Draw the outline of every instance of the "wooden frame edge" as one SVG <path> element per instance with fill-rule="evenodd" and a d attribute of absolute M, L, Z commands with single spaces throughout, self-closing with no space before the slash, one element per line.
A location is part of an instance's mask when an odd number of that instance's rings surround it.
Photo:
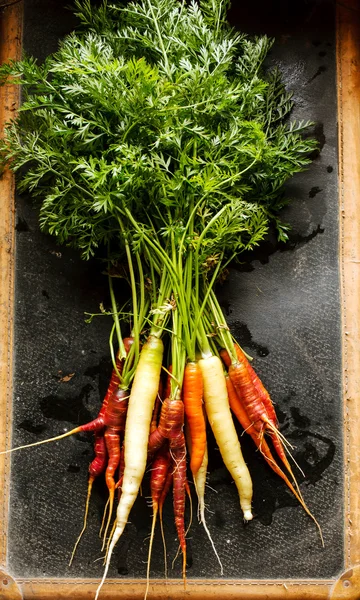
<path fill-rule="evenodd" d="M 360 480 L 360 442 L 350 424 L 360 416 L 359 394 L 360 390 L 360 351 L 358 346 L 360 338 L 360 11 L 356 0 L 337 1 L 337 67 L 339 146 L 340 256 L 342 319 L 345 444 L 344 449 L 345 479 L 345 572 L 336 580 L 271 580 L 213 580 L 205 583 L 201 580 L 188 580 L 186 590 L 180 580 L 151 581 L 150 591 L 152 600 L 179 599 L 190 594 L 195 600 L 229 599 L 241 596 L 242 600 L 260 600 L 265 597 L 271 600 L 289 599 L 294 600 L 355 600 L 360 594 L 360 512 L 360 495 L 358 491 Z M 0 223 L 0 368 L 0 451 L 10 446 L 11 427 L 14 273 L 14 178 L 8 171 L 0 178 L 0 208 L 3 218 Z M 46 600 L 72 597 L 79 599 L 92 597 L 99 580 L 59 579 L 50 580 L 18 578 L 15 584 L 6 589 L 6 554 L 8 522 L 9 457 L 0 456 L 0 489 L 4 492 L 0 509 L 0 565 L 4 567 L 0 579 L 0 595 L 5 599 Z M 19 58 L 21 50 L 23 0 L 14 0 L 0 9 L 0 61 Z M 143 599 L 145 580 L 108 580 L 103 588 L 102 599 L 109 600 L 117 597 Z M 16 109 L 19 99 L 19 87 L 9 85 L 0 89 L 0 130 Z"/>
<path fill-rule="evenodd" d="M 358 422 L 360 415 L 359 397 L 360 393 L 360 7 L 357 0 L 347 0 L 337 4 L 337 71 L 339 142 L 339 172 L 340 232 L 339 247 L 341 283 L 342 318 L 343 372 L 344 444 L 345 485 L 345 565 L 347 569 L 353 568 L 360 564 L 360 496 L 359 492 L 360 474 L 360 440 L 355 427 L 350 425 Z"/>
<path fill-rule="evenodd" d="M 0 451 L 10 447 L 11 427 L 13 329 L 14 281 L 14 238 L 15 190 L 14 177 L 9 171 L 5 171 L 0 179 L 0 206 L 2 219 L 0 221 L 0 369 L 0 413 L 2 417 L 0 424 Z M 0 64 L 9 58 L 18 59 L 21 53 L 23 5 L 21 0 L 0 8 Z M 6 567 L 7 534 L 8 518 L 8 502 L 10 478 L 10 457 L 3 454 L 0 458 L 0 488 L 2 492 L 2 497 L 0 505 L 0 565 Z M 18 107 L 19 99 L 19 86 L 7 85 L 0 88 L 0 132 L 2 132 L 5 123 L 10 119 Z"/>

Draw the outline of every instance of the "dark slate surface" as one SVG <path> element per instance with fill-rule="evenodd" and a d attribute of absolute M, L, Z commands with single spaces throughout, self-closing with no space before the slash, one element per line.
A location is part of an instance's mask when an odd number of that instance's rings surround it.
<path fill-rule="evenodd" d="M 254 0 L 240 10 L 235 2 L 231 14 L 234 24 L 251 33 L 267 33 L 277 37 L 270 61 L 278 65 L 284 74 L 289 88 L 295 91 L 296 107 L 294 117 L 314 119 L 321 152 L 307 173 L 297 176 L 287 189 L 294 201 L 284 216 L 293 227 L 289 244 L 280 246 L 271 238 L 243 264 L 233 269 L 220 294 L 235 336 L 255 358 L 254 364 L 275 400 L 283 432 L 295 447 L 293 454 L 307 476 L 297 475 L 305 498 L 323 528 L 326 549 L 322 549 L 315 527 L 283 485 L 264 464 L 248 439 L 241 439 L 254 483 L 254 521 L 243 527 L 236 491 L 215 447 L 211 444 L 207 519 L 228 578 L 332 578 L 342 570 L 343 519 L 340 340 L 338 236 L 334 11 L 332 2 L 308 0 L 265 2 Z M 96 415 L 111 367 L 108 350 L 109 320 L 100 317 L 90 325 L 84 323 L 84 311 L 97 312 L 100 301 L 107 301 L 106 279 L 98 265 L 82 263 L 73 252 L 56 246 L 53 240 L 39 234 L 36 215 L 26 198 L 17 198 L 16 324 L 15 340 L 14 444 L 27 443 L 55 435 Z M 9 554 L 10 572 L 19 577 L 99 577 L 102 572 L 100 544 L 97 536 L 106 495 L 102 482 L 95 485 L 87 529 L 72 570 L 66 566 L 81 524 L 86 491 L 87 467 L 92 456 L 91 437 L 81 436 L 13 455 Z M 64 3 L 53 0 L 25 0 L 25 50 L 41 58 L 56 48 L 57 38 L 72 28 L 74 22 Z M 115 552 L 109 576 L 144 577 L 151 512 L 146 500 L 146 485 L 131 514 L 131 522 Z M 219 568 L 201 528 L 195 521 L 189 537 L 189 577 L 219 577 Z M 176 553 L 177 545 L 170 501 L 165 512 L 169 561 Z M 161 541 L 156 535 L 151 575 L 163 576 L 163 558 Z M 59 382 L 60 374 L 76 373 L 68 383 Z M 170 575 L 180 576 L 179 560 Z"/>

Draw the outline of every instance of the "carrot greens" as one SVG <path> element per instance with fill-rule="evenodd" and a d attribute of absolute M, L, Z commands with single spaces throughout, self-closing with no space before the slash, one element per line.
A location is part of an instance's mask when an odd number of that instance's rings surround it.
<path fill-rule="evenodd" d="M 288 228 L 279 214 L 288 201 L 284 193 L 284 182 L 307 167 L 316 143 L 308 133 L 311 123 L 291 121 L 292 100 L 282 81 L 281 72 L 264 64 L 274 41 L 266 36 L 250 37 L 233 29 L 227 23 L 228 0 L 144 0 L 119 6 L 104 2 L 95 8 L 89 0 L 75 0 L 75 10 L 80 22 L 78 30 L 62 39 L 58 51 L 41 64 L 29 57 L 0 67 L 0 82 L 17 81 L 23 88 L 23 102 L 17 116 L 8 125 L 0 149 L 3 162 L 18 174 L 18 190 L 30 192 L 38 204 L 40 228 L 63 244 L 77 248 L 85 261 L 106 251 L 113 320 L 112 343 L 117 340 L 122 372 L 112 356 L 122 394 L 130 398 L 125 427 L 125 467 L 118 486 L 122 491 L 107 553 L 104 580 L 114 547 L 124 529 L 142 481 L 148 456 L 156 462 L 165 453 L 168 462 L 167 446 L 159 449 L 158 459 L 146 450 L 150 423 L 159 447 L 164 439 L 156 429 L 158 409 L 152 418 L 162 367 L 170 376 L 170 400 L 181 399 L 186 365 L 192 364 L 204 389 L 205 411 L 225 462 L 236 482 L 245 519 L 251 519 L 251 480 L 238 443 L 229 407 L 238 407 L 259 448 L 267 432 L 296 488 L 279 467 L 272 466 L 273 456 L 264 439 L 267 463 L 283 478 L 310 516 L 285 455 L 282 437 L 260 394 L 258 386 L 247 372 L 246 357 L 239 358 L 214 289 L 227 264 L 258 245 L 273 227 L 280 241 L 286 241 Z M 183 520 L 186 481 L 184 473 L 185 441 L 169 433 L 167 440 L 172 458 L 168 481 L 173 481 L 181 548 L 186 556 Z M 124 272 L 131 290 L 130 323 L 134 342 L 127 353 L 122 336 L 124 327 L 112 282 L 118 268 Z M 108 454 L 115 457 L 109 474 L 112 506 L 124 427 L 115 417 L 100 433 L 108 442 Z M 189 414 L 193 476 L 202 468 L 202 482 L 198 483 L 201 518 L 204 522 L 204 492 L 207 457 L 205 433 L 201 435 L 201 449 L 193 432 L 193 415 Z M 229 403 L 225 373 L 218 353 L 225 348 L 235 394 Z M 169 348 L 170 363 L 165 359 L 164 344 Z M 106 529 L 110 527 L 112 513 L 110 508 Z M 186 390 L 194 398 L 197 390 Z M 159 500 L 154 503 L 155 519 Z M 204 424 L 202 412 L 196 415 Z"/>

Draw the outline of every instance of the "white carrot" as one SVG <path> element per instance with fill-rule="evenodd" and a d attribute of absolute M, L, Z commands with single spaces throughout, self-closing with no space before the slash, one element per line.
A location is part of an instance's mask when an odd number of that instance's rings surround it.
<path fill-rule="evenodd" d="M 252 490 L 252 483 L 251 478 L 243 457 L 240 445 L 231 414 L 229 404 L 226 383 L 221 360 L 215 356 L 210 356 L 199 361 L 203 376 L 204 388 L 204 399 L 207 416 L 225 465 L 233 478 L 239 493 L 240 503 L 245 520 L 250 520 L 253 518 L 251 510 Z"/>
<path fill-rule="evenodd" d="M 95 600 L 97 599 L 107 574 L 113 550 L 124 530 L 132 507 L 138 494 L 145 471 L 147 460 L 147 449 L 150 426 L 154 404 L 158 392 L 163 353 L 163 342 L 155 336 L 150 336 L 141 351 L 130 395 L 126 422 L 124 443 L 125 447 L 125 465 L 122 486 L 122 492 L 117 510 L 116 525 L 108 551 L 103 577 L 96 592 Z"/>

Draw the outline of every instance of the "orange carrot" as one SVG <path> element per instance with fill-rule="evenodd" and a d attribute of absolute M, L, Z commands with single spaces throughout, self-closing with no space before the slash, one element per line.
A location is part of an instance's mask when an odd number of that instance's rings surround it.
<path fill-rule="evenodd" d="M 229 375 L 238 397 L 241 398 L 242 404 L 253 427 L 264 436 L 265 431 L 269 433 L 272 439 L 275 451 L 291 475 L 297 487 L 296 480 L 289 462 L 285 453 L 281 436 L 276 423 L 269 415 L 263 401 L 251 379 L 249 372 L 243 362 L 239 362 L 229 366 Z"/>
<path fill-rule="evenodd" d="M 282 479 L 306 512 L 316 524 L 319 530 L 320 536 L 323 544 L 323 540 L 320 526 L 306 505 L 291 469 L 288 469 L 293 478 L 296 488 L 292 484 L 287 476 L 279 466 L 275 460 L 265 439 L 262 431 L 258 431 L 251 422 L 243 405 L 242 400 L 236 393 L 235 389 L 229 376 L 227 374 L 226 381 L 230 407 L 243 428 L 251 437 L 267 463 L 274 472 Z"/>
<path fill-rule="evenodd" d="M 277 417 L 273 403 L 268 392 L 242 350 L 238 344 L 234 344 L 235 349 L 238 361 L 244 364 L 252 382 L 267 412 L 269 418 L 272 423 L 277 426 Z M 231 357 L 225 348 L 220 350 L 220 355 L 225 365 L 229 368 L 231 364 Z"/>
<path fill-rule="evenodd" d="M 230 407 L 232 411 L 245 431 L 250 435 L 256 431 L 248 416 L 248 415 L 239 397 L 236 392 L 231 380 L 228 374 L 225 377 Z"/>
<path fill-rule="evenodd" d="M 259 405 L 264 407 L 268 418 L 268 422 L 264 421 L 263 425 L 258 423 L 257 429 L 262 431 L 266 430 L 271 437 L 275 451 L 282 462 L 291 475 L 297 487 L 296 480 L 285 452 L 284 447 L 278 432 L 278 423 L 277 418 L 273 404 L 269 394 L 238 344 L 234 344 L 238 360 L 241 365 L 245 366 L 254 388 L 254 394 L 257 394 Z M 226 366 L 230 367 L 231 363 L 231 359 L 226 349 L 221 349 L 220 355 Z M 237 391 L 237 395 L 242 394 L 238 386 Z M 249 381 L 248 386 L 250 387 Z"/>
<path fill-rule="evenodd" d="M 251 424 L 259 431 L 263 431 L 265 426 L 271 424 L 266 410 L 262 401 L 259 397 L 257 392 L 252 382 L 246 366 L 243 362 L 239 362 L 230 365 L 228 372 L 232 383 L 237 394 L 241 399 Z"/>
<path fill-rule="evenodd" d="M 193 475 L 197 473 L 202 463 L 206 445 L 206 425 L 203 410 L 203 382 L 201 370 L 197 362 L 188 362 L 185 368 L 183 383 L 183 398 L 185 413 L 188 421 L 190 433 L 192 450 L 191 454 L 190 465 Z"/>
<path fill-rule="evenodd" d="M 234 345 L 238 360 L 244 362 L 253 384 L 255 387 L 265 407 L 270 420 L 277 425 L 277 418 L 274 406 L 270 396 L 268 392 L 263 384 L 261 380 L 253 368 L 246 356 L 238 344 L 234 344 Z"/>
<path fill-rule="evenodd" d="M 269 447 L 261 432 L 257 431 L 251 422 L 245 410 L 241 400 L 236 393 L 236 392 L 229 376 L 227 374 L 226 381 L 230 407 L 244 430 L 251 436 L 257 447 L 261 452 L 271 468 L 283 479 L 297 498 L 298 494 L 295 491 L 292 485 L 286 476 L 282 471 L 273 458 Z"/>

